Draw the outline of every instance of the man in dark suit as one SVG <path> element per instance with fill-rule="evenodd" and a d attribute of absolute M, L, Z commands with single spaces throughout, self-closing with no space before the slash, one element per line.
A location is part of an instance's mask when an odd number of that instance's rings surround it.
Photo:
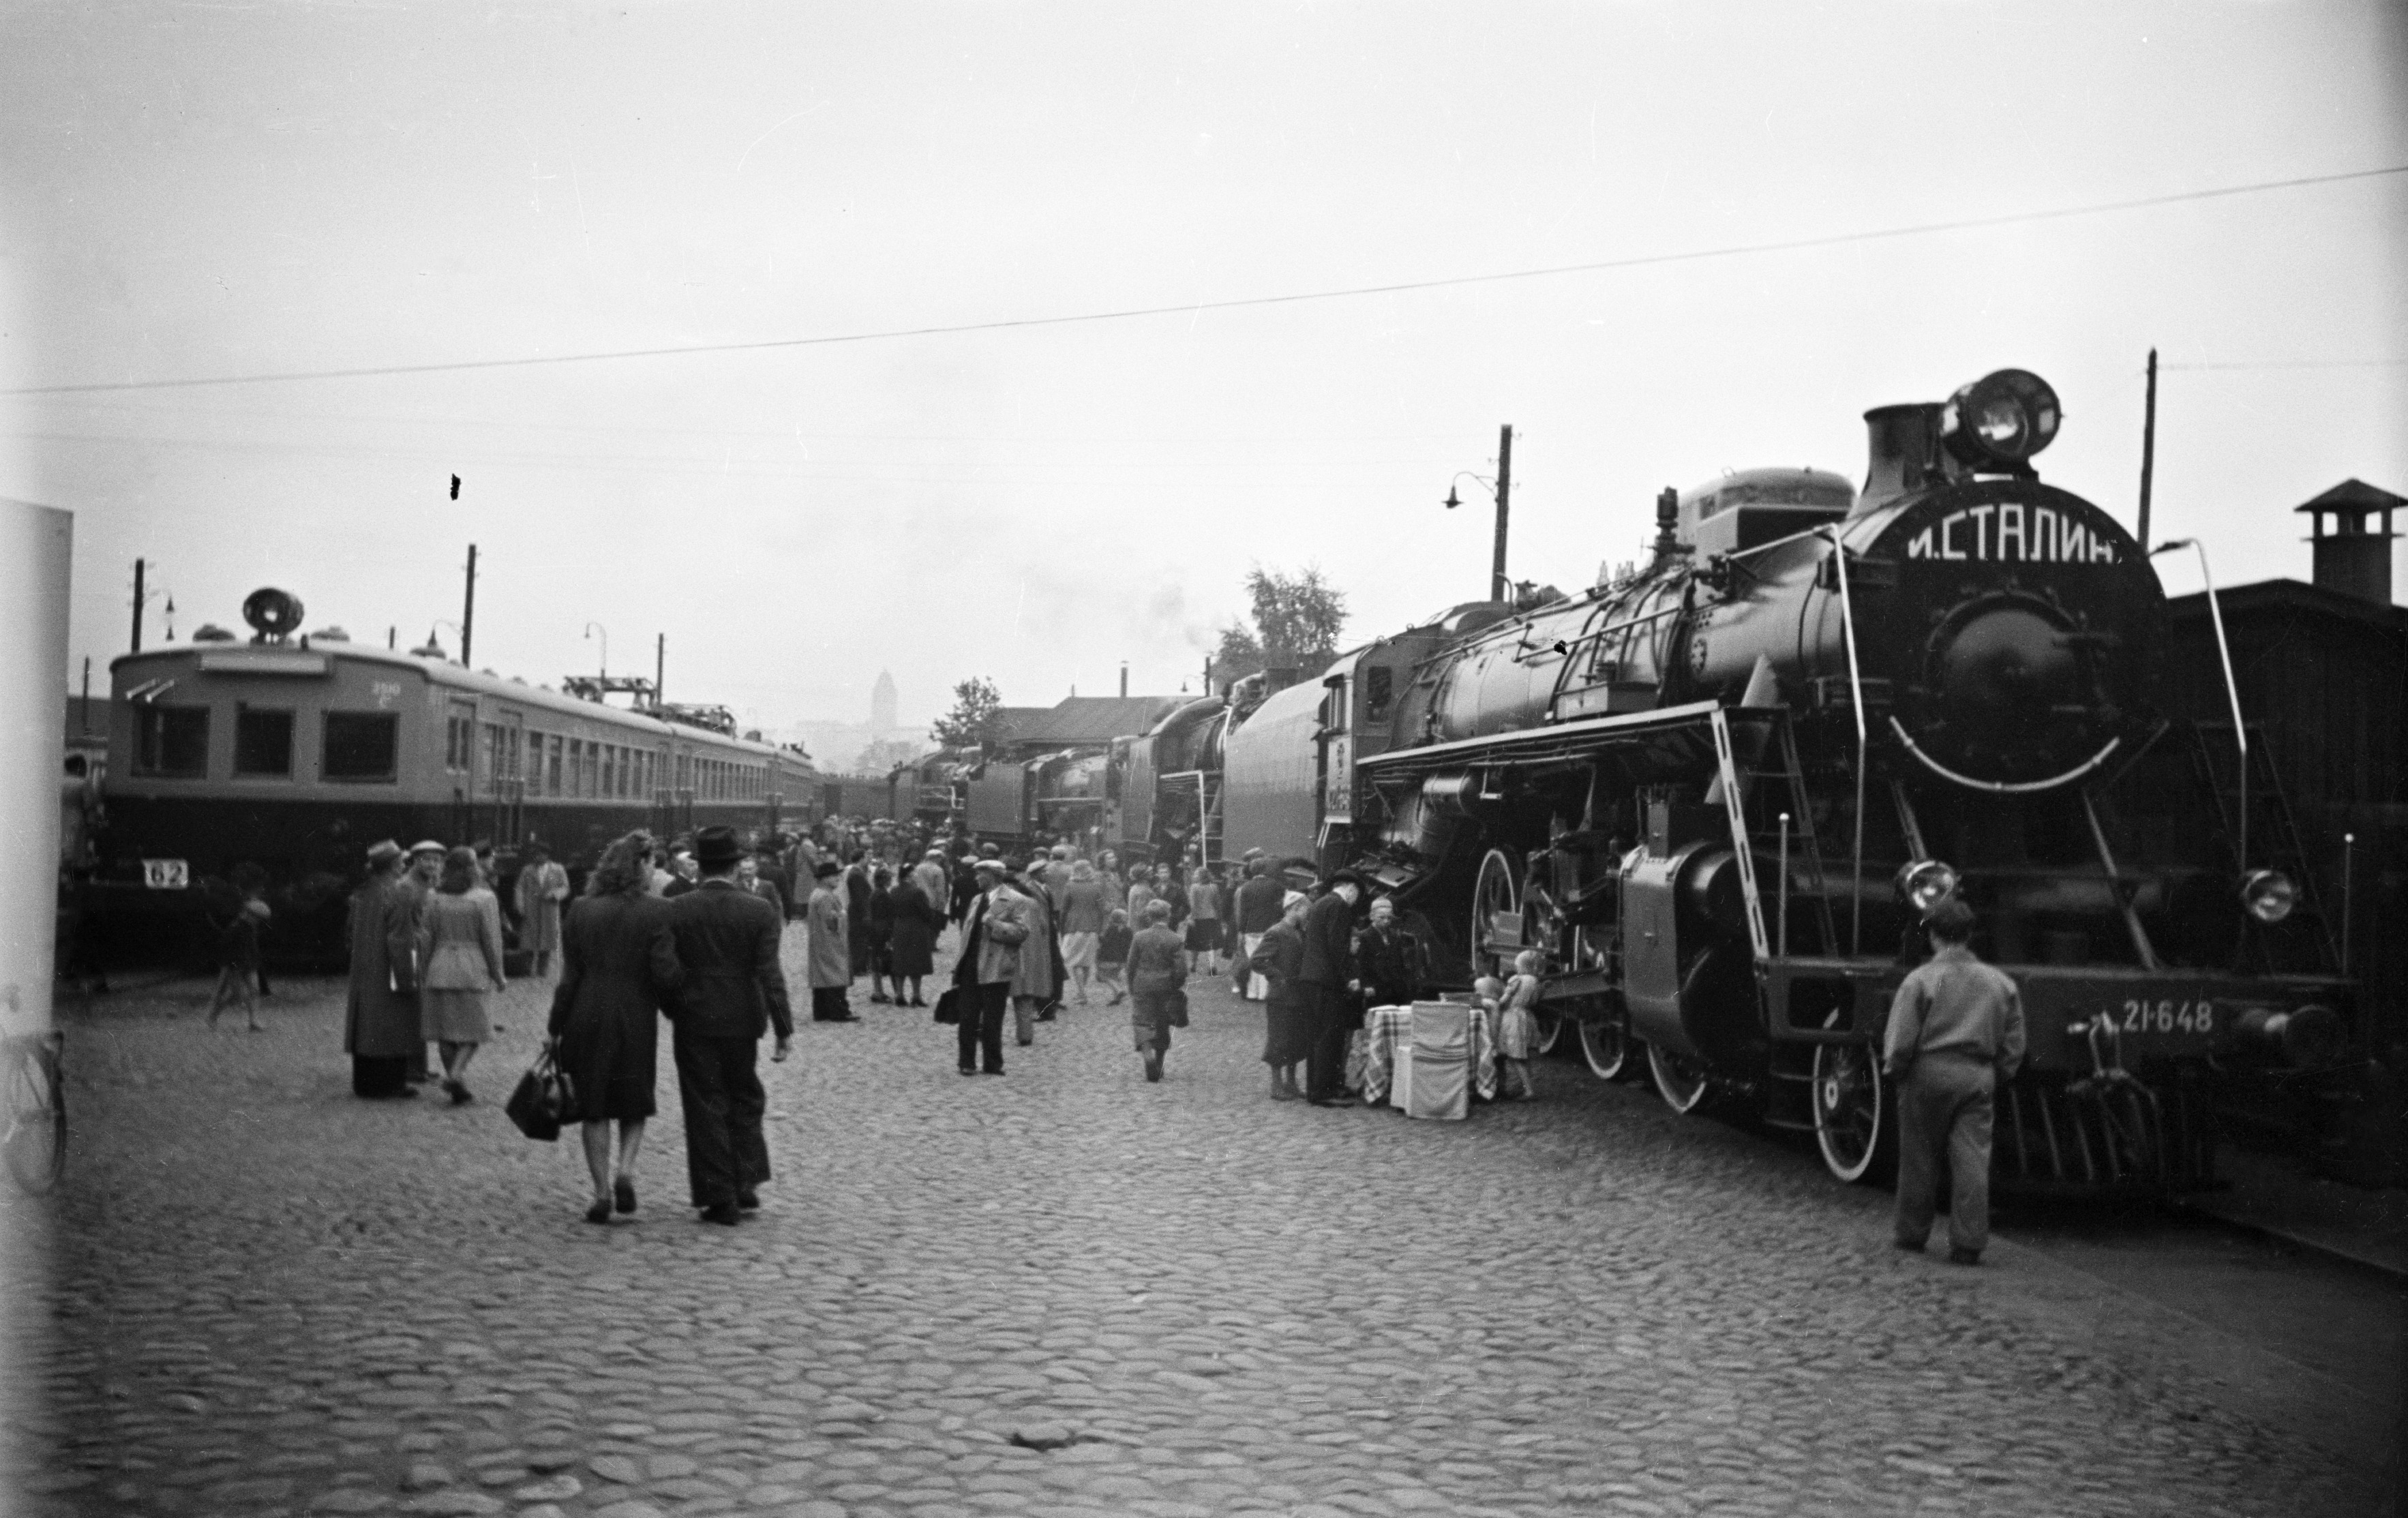
<path fill-rule="evenodd" d="M 758 1204 L 757 1187 L 771 1176 L 762 1121 L 767 1098 L 756 1071 L 757 1041 L 768 1024 L 776 1030 L 773 1061 L 786 1059 L 794 1025 L 780 957 L 781 916 L 767 900 L 740 889 L 733 877 L 743 853 L 733 829 L 710 826 L 697 836 L 694 851 L 700 883 L 670 903 L 670 924 L 685 980 L 673 997 L 673 1047 L 686 1130 L 692 1201 L 707 1222 L 731 1225 Z"/>
<path fill-rule="evenodd" d="M 982 1057 L 984 1074 L 1003 1075 L 1001 1031 L 1022 951 L 1030 934 L 1025 913 L 1030 902 L 1008 884 L 1008 867 L 998 859 L 982 858 L 973 866 L 978 890 L 969 902 L 963 930 L 961 953 L 953 973 L 959 1006 L 958 1042 L 959 1072 L 966 1077 L 979 1072 Z"/>
<path fill-rule="evenodd" d="M 1352 870 L 1340 870 L 1329 879 L 1327 891 L 1308 906 L 1303 925 L 1304 952 L 1297 980 L 1306 995 L 1306 1024 L 1312 1042 L 1308 1058 L 1307 1095 L 1312 1105 L 1327 1107 L 1354 1105 L 1343 1084 L 1349 1034 L 1360 1022 L 1352 995 L 1358 987 L 1353 950 L 1354 905 L 1364 888 L 1361 877 Z"/>

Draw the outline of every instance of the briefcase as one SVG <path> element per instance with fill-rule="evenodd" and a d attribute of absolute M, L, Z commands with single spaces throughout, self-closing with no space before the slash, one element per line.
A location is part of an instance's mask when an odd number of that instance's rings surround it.
<path fill-rule="evenodd" d="M 933 1017 L 936 1024 L 957 1025 L 961 1019 L 961 989 L 956 986 L 948 989 L 941 993 L 934 1008 Z"/>

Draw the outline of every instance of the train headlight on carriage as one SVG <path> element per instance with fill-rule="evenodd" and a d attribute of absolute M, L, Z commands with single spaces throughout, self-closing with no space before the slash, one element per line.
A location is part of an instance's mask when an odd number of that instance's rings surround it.
<path fill-rule="evenodd" d="M 1928 913 L 1933 907 L 1956 894 L 1959 881 L 1958 874 L 1950 865 L 1935 860 L 1913 861 L 1900 868 L 1898 881 L 1899 894 L 1920 913 Z"/>
<path fill-rule="evenodd" d="M 2280 923 L 2289 916 L 2297 904 L 2298 888 L 2287 876 L 2277 870 L 2258 868 L 2245 875 L 2241 882 L 2240 896 L 2249 915 L 2259 923 L 2270 924 Z"/>
<path fill-rule="evenodd" d="M 2019 369 L 1999 370 L 1959 389 L 1942 408 L 1942 439 L 1958 460 L 1973 469 L 2016 470 L 2051 443 L 2058 429 L 2062 411 L 2056 392 L 2037 375 Z"/>

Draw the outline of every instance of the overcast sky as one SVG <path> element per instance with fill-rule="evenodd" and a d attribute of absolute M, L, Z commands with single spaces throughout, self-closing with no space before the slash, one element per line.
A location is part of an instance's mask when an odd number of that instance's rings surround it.
<path fill-rule="evenodd" d="M 17 0 L 0 25 L 0 389 L 376 367 L 833 336 L 1174 306 L 1174 315 L 738 352 L 274 383 L 0 397 L 0 492 L 77 513 L 75 657 L 125 650 L 132 559 L 154 560 L 181 638 L 272 583 L 361 638 L 459 620 L 466 546 L 480 547 L 475 663 L 538 680 L 594 666 L 604 623 L 614 668 L 646 670 L 665 631 L 672 698 L 725 701 L 757 722 L 864 717 L 878 669 L 895 672 L 907 722 L 934 716 L 956 679 L 986 674 L 1015 705 L 1110 691 L 1123 659 L 1144 693 L 1192 682 L 1250 565 L 1323 567 L 1366 637 L 1484 590 L 1491 514 L 1476 484 L 1452 514 L 1438 505 L 1458 468 L 1492 475 L 1499 423 L 1517 424 L 1512 573 L 1573 589 L 1639 549 L 1657 489 L 1766 463 L 1863 471 L 1863 412 L 2018 365 L 2057 386 L 2068 420 L 2042 474 L 2130 521 L 2138 485 L 2144 352 L 2162 351 L 2156 536 L 2201 535 L 2225 581 L 2309 573 L 2295 505 L 2349 475 L 2408 494 L 2408 174 L 1826 246 L 1230 310 L 1198 303 L 1430 281 L 2012 216 L 2408 165 L 2408 7 L 2341 5 L 37 5 Z"/>

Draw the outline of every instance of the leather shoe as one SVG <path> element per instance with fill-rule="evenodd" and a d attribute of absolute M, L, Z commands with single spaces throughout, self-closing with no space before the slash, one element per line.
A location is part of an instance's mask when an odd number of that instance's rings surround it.
<path fill-rule="evenodd" d="M 590 1224 L 607 1224 L 611 1221 L 612 1205 L 609 1201 L 597 1199 L 592 1204 L 584 1214 L 585 1220 Z"/>
<path fill-rule="evenodd" d="M 966 1077 L 971 1077 L 977 1074 L 976 1067 L 963 1066 L 957 1070 L 960 1075 Z"/>
<path fill-rule="evenodd" d="M 702 1210 L 701 1221 L 710 1224 L 726 1226 L 735 1226 L 742 1215 L 736 1205 L 724 1203 Z"/>
<path fill-rule="evenodd" d="M 1926 1246 L 1923 1242 L 1893 1239 L 1893 1247 L 1898 1250 L 1920 1254 L 1925 1252 Z"/>
<path fill-rule="evenodd" d="M 1962 1248 L 1951 1248 L 1948 1258 L 1950 1264 L 1962 1266 L 1979 1266 L 1981 1258 L 1980 1251 Z"/>
<path fill-rule="evenodd" d="M 740 1210 L 757 1210 L 761 1204 L 757 1192 L 751 1188 L 744 1188 L 738 1193 L 737 1205 Z"/>
<path fill-rule="evenodd" d="M 1357 1099 L 1350 1096 L 1311 1097 L 1311 1104 L 1318 1107 L 1332 1108 L 1350 1108 L 1358 1105 Z"/>
<path fill-rule="evenodd" d="M 638 1209 L 638 1200 L 632 1180 L 624 1176 L 615 1179 L 613 1184 L 613 1197 L 616 1210 L 621 1213 L 633 1214 Z"/>

